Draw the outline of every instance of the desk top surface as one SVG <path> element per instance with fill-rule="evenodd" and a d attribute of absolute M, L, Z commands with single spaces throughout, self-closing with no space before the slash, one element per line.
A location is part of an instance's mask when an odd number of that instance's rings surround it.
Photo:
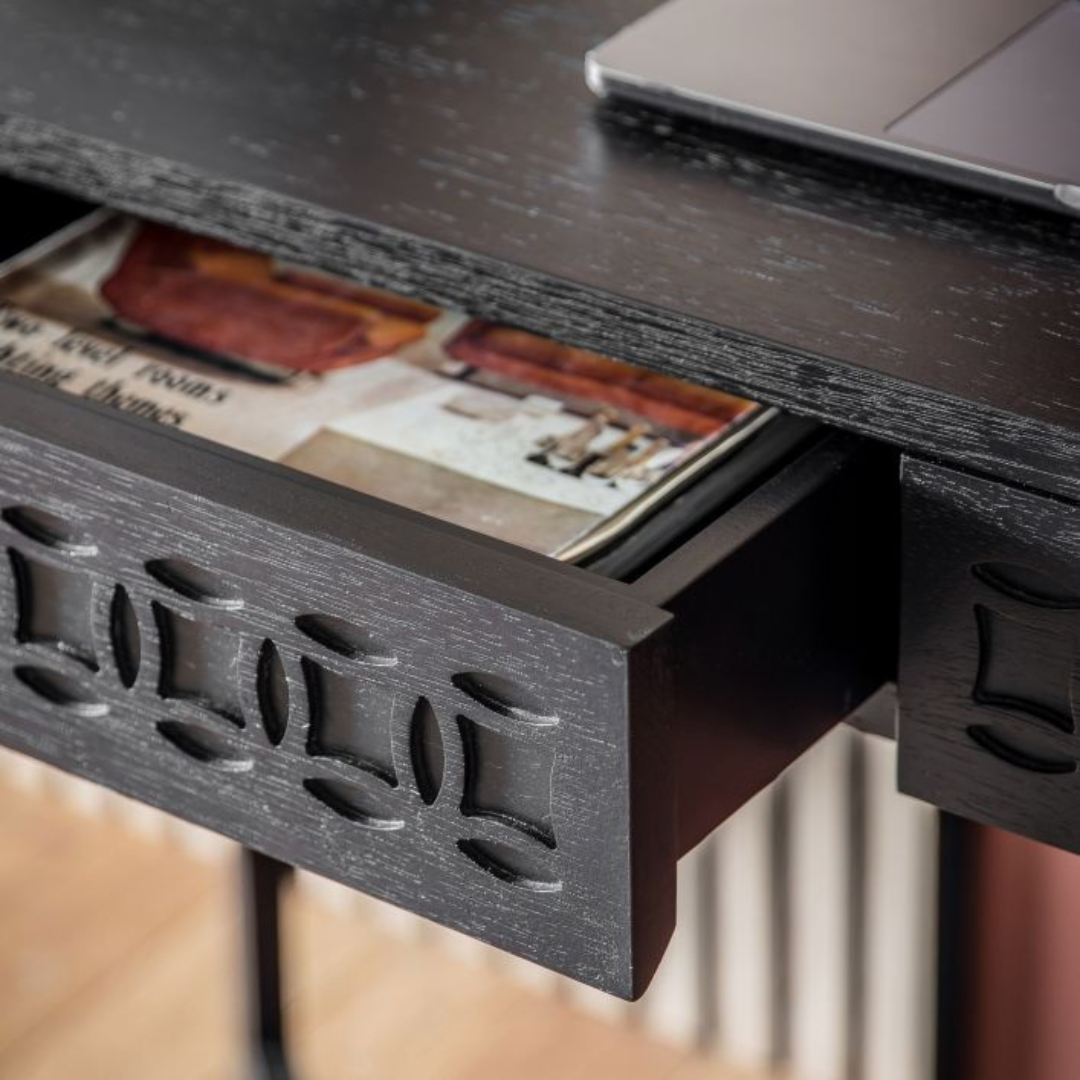
<path fill-rule="evenodd" d="M 0 13 L 0 170 L 525 326 L 653 367 L 749 394 L 904 447 L 1057 494 L 1080 499 L 1080 222 L 760 139 L 597 104 L 581 78 L 583 52 L 655 4 L 653 0 L 437 0 L 7 0 Z"/>

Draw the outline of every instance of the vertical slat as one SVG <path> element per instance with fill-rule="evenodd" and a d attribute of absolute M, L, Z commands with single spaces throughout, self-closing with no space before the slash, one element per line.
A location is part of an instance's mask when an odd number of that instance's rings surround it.
<path fill-rule="evenodd" d="M 771 913 L 775 870 L 770 850 L 775 794 L 771 787 L 740 809 L 717 833 L 718 847 L 716 865 L 719 899 L 718 923 L 719 1053 L 732 1063 L 749 1068 L 768 1068 L 773 1064 L 776 1021 L 774 1006 L 773 968 L 775 957 L 775 928 Z"/>
<path fill-rule="evenodd" d="M 709 942 L 704 932 L 703 919 L 712 914 L 703 910 L 703 879 L 706 874 L 716 874 L 711 840 L 707 840 L 682 858 L 678 865 L 678 901 L 676 930 L 650 989 L 637 1007 L 643 1028 L 657 1038 L 687 1050 L 702 1046 L 705 1031 L 710 1024 L 707 987 L 712 981 L 708 968 L 715 969 L 715 957 L 709 955 Z"/>
<path fill-rule="evenodd" d="M 699 966 L 700 1018 L 700 1046 L 703 1051 L 713 1050 L 718 1046 L 721 1009 L 719 965 L 719 949 L 720 895 L 718 873 L 720 840 L 715 833 L 701 845 L 701 864 L 697 883 L 698 901 L 697 930 L 697 949 L 701 962 Z"/>
<path fill-rule="evenodd" d="M 564 977 L 558 977 L 556 994 L 576 1010 L 597 1019 L 614 1024 L 631 1023 L 634 1007 L 626 1002 L 592 987 L 576 983 Z"/>
<path fill-rule="evenodd" d="M 379 923 L 404 939 L 422 934 L 428 941 L 436 941 L 441 952 L 472 968 L 482 968 L 489 964 L 493 955 L 491 946 L 457 930 L 427 923 L 390 905 L 378 904 L 377 908 L 381 908 Z"/>
<path fill-rule="evenodd" d="M 772 926 L 771 1005 L 773 1013 L 771 1063 L 774 1067 L 788 1066 L 791 1053 L 792 1001 L 792 909 L 794 900 L 790 878 L 792 845 L 791 814 L 791 786 L 789 776 L 784 773 L 773 786 L 769 842 L 769 856 L 772 868 L 770 906 L 770 917 Z"/>
<path fill-rule="evenodd" d="M 849 884 L 852 864 L 849 830 L 851 797 L 850 760 L 857 734 L 841 727 L 820 741 L 786 777 L 790 793 L 791 854 L 789 883 L 791 899 L 791 1067 L 801 1080 L 845 1080 L 848 1071 L 849 975 L 852 919 L 858 916 L 852 908 Z"/>
<path fill-rule="evenodd" d="M 867 738 L 869 848 L 867 855 L 867 937 L 865 1051 L 865 1075 L 874 1080 L 930 1080 L 934 1073 L 935 1023 L 937 840 L 937 813 L 933 808 L 895 792 L 896 744 L 877 738 Z"/>
<path fill-rule="evenodd" d="M 535 992 L 553 997 L 557 995 L 557 986 L 564 978 L 532 962 L 492 949 L 491 954 L 492 965 L 498 972 L 514 982 Z"/>
<path fill-rule="evenodd" d="M 867 867 L 871 839 L 867 819 L 869 799 L 868 745 L 873 738 L 861 731 L 852 733 L 848 763 L 848 845 L 850 856 L 847 877 L 848 902 L 850 914 L 847 941 L 847 1080 L 874 1080 L 866 1074 L 866 1008 L 867 958 L 866 945 L 868 922 Z"/>

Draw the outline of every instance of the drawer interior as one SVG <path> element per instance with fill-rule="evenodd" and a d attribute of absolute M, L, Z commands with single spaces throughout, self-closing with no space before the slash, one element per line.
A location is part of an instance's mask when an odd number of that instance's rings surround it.
<path fill-rule="evenodd" d="M 673 502 L 663 511 L 697 523 L 694 529 L 666 525 L 620 565 L 575 566 L 13 376 L 0 374 L 0 533 L 9 566 L 0 593 L 4 743 L 217 830 L 261 851 L 331 877 L 614 993 L 633 998 L 646 988 L 674 925 L 675 861 L 892 673 L 896 462 L 882 450 L 790 420 L 774 425 L 704 512 Z"/>
<path fill-rule="evenodd" d="M 698 524 L 714 516 L 794 451 L 814 427 L 764 406 L 427 302 L 363 287 L 354 281 L 216 240 L 29 190 L 23 200 L 26 220 L 0 258 L 0 371 L 13 372 L 81 397 L 511 543 L 624 580 L 636 574 Z"/>

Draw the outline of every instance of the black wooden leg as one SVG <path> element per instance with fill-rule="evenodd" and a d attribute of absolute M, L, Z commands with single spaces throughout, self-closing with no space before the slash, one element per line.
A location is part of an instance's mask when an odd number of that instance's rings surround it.
<path fill-rule="evenodd" d="M 292 1075 L 288 1065 L 281 999 L 282 969 L 280 943 L 279 913 L 282 885 L 291 873 L 291 867 L 247 848 L 240 848 L 240 881 L 243 939 L 243 991 L 245 999 L 245 1034 L 250 1080 L 290 1080 Z"/>

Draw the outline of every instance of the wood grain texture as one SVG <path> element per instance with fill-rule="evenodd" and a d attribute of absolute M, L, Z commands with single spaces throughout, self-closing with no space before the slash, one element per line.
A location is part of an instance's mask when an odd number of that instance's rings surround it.
<path fill-rule="evenodd" d="M 5 697 L 0 742 L 176 813 L 284 861 L 314 870 L 608 991 L 632 998 L 645 990 L 674 926 L 675 861 L 693 830 L 709 831 L 890 674 L 889 517 L 875 514 L 864 536 L 881 535 L 881 554 L 862 573 L 849 572 L 850 540 L 838 542 L 852 502 L 890 501 L 895 462 L 852 436 L 833 435 L 811 445 L 636 583 L 617 583 L 106 409 L 4 376 L 0 398 L 0 537 L 7 563 L 0 578 L 0 687 Z"/>
<path fill-rule="evenodd" d="M 417 515 L 413 527 L 439 549 L 424 576 L 411 563 L 409 532 L 380 519 L 377 502 L 343 497 L 335 489 L 179 442 L 162 431 L 10 379 L 0 399 L 2 541 L 5 562 L 0 600 L 4 743 L 180 815 L 283 860 L 307 867 L 626 997 L 644 990 L 674 924 L 675 807 L 665 755 L 653 752 L 647 774 L 630 763 L 661 738 L 655 669 L 665 613 L 549 560 L 519 560 L 507 545 L 487 545 L 491 558 L 455 546 L 455 530 L 434 532 Z M 488 586 L 514 593 L 531 577 L 537 605 L 500 602 L 451 582 L 455 572 L 485 577 L 501 559 L 507 558 Z M 582 618 L 558 619 L 559 590 L 574 584 Z"/>
<path fill-rule="evenodd" d="M 926 463 L 908 460 L 903 467 L 904 547 L 899 719 L 899 788 L 953 813 L 1080 853 L 1080 713 L 1080 506 L 1044 497 Z"/>
<path fill-rule="evenodd" d="M 1 11 L 0 169 L 18 176 L 527 327 L 705 383 L 719 384 L 887 441 L 1058 494 L 1080 494 L 1077 357 L 1080 352 L 1080 223 L 740 135 L 724 135 L 640 111 L 597 108 L 580 75 L 584 51 L 653 5 L 653 0 L 406 3 L 280 0 L 260 4 L 55 2 L 13 0 Z"/>

